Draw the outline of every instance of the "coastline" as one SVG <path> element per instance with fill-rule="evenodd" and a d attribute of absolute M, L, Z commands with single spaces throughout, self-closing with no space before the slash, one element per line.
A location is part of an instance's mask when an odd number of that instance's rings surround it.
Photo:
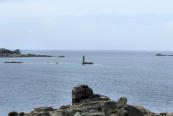
<path fill-rule="evenodd" d="M 10 50 L 5 48 L 0 48 L 0 59 L 1 57 L 4 58 L 18 57 L 52 57 L 54 56 L 47 55 L 33 54 L 22 54 L 20 50 L 18 49 L 14 50 Z"/>
<path fill-rule="evenodd" d="M 173 116 L 173 113 L 159 113 L 159 114 L 152 112 L 149 110 L 141 106 L 136 106 L 130 105 L 126 102 L 128 101 L 126 97 L 122 97 L 117 101 L 111 100 L 109 97 L 97 94 L 94 94 L 93 90 L 87 85 L 79 85 L 81 86 L 74 87 L 72 90 L 72 105 L 62 106 L 58 109 L 55 109 L 51 107 L 43 107 L 35 108 L 34 111 L 29 112 L 31 113 L 18 112 L 12 111 L 14 112 L 9 112 L 8 116 Z"/>
<path fill-rule="evenodd" d="M 109 52 L 104 54 L 97 53 L 97 57 L 95 58 L 92 57 L 92 52 L 87 56 L 94 61 L 97 65 L 82 67 L 79 63 L 81 60 L 81 54 L 84 52 L 76 53 L 74 58 L 74 53 L 69 54 L 69 52 L 62 53 L 57 51 L 56 52 L 42 51 L 44 52 L 36 51 L 27 51 L 23 53 L 44 54 L 57 55 L 62 54 L 68 56 L 66 59 L 48 58 L 12 58 L 8 59 L 4 58 L 0 61 L 22 61 L 25 63 L 20 65 L 7 64 L 0 66 L 4 69 L 3 73 L 6 73 L 8 69 L 12 74 L 12 76 L 4 74 L 4 79 L 1 79 L 1 82 L 5 82 L 5 78 L 11 78 L 20 74 L 21 76 L 16 78 L 14 83 L 10 85 L 15 85 L 19 88 L 23 87 L 23 84 L 28 84 L 25 82 L 30 82 L 30 80 L 39 80 L 43 81 L 47 80 L 50 82 L 55 82 L 59 85 L 51 85 L 50 88 L 52 89 L 56 88 L 55 91 L 66 90 L 64 91 L 70 90 L 74 86 L 79 84 L 77 82 L 81 83 L 81 78 L 86 78 L 85 83 L 90 85 L 97 93 L 101 93 L 111 98 L 116 100 L 122 96 L 126 96 L 128 99 L 130 104 L 138 104 L 157 113 L 164 112 L 172 112 L 171 106 L 172 100 L 170 100 L 168 105 L 165 101 L 170 99 L 167 95 L 172 96 L 172 93 L 168 91 L 172 89 L 171 83 L 172 79 L 171 77 L 172 73 L 171 69 L 168 73 L 161 73 L 168 70 L 166 67 L 172 67 L 171 57 L 166 57 L 166 59 L 171 59 L 166 61 L 165 58 L 155 57 L 152 53 L 145 55 L 140 55 L 145 53 L 136 54 L 135 57 L 136 61 L 130 62 L 126 62 L 126 60 L 134 58 L 133 54 L 129 53 L 129 56 L 125 55 L 128 53 L 122 53 L 118 56 L 116 52 L 113 55 L 109 56 Z M 19 92 L 14 94 L 19 97 L 13 99 L 15 100 L 26 96 L 26 100 L 20 101 L 25 103 L 25 105 L 19 102 L 17 107 L 16 103 L 9 102 L 8 105 L 4 104 L 1 108 L 3 112 L 1 114 L 6 116 L 9 112 L 14 110 L 19 111 L 23 111 L 28 112 L 37 107 L 44 106 L 50 106 L 54 108 L 58 108 L 64 104 L 66 105 L 71 103 L 70 92 L 62 92 L 58 94 L 54 92 L 44 89 L 44 87 L 47 83 L 46 82 L 41 85 L 37 85 L 37 83 L 30 83 L 36 87 L 40 88 L 33 91 L 29 96 L 29 90 L 25 88 L 22 91 L 12 87 L 7 90 Z M 47 61 L 54 62 L 54 60 L 59 61 L 59 65 L 47 65 L 47 63 L 41 63 Z M 75 77 L 69 74 L 61 77 L 60 71 L 75 73 Z M 37 98 L 37 92 L 44 96 L 37 99 L 37 101 L 29 101 L 29 98 Z M 160 67 L 156 65 L 160 60 L 166 62 L 166 65 Z M 12 99 L 5 95 L 1 95 L 2 98 L 8 99 L 3 101 L 5 102 L 9 99 Z M 87 73 L 81 77 L 81 73 L 88 67 Z M 119 75 L 122 70 L 126 71 L 126 67 L 127 69 L 133 72 L 122 72 L 123 75 Z M 161 78 L 162 80 L 164 76 L 164 82 L 158 87 Z M 151 89 L 145 91 L 144 88 L 148 85 Z M 69 87 L 58 89 L 65 84 Z M 49 94 L 52 94 L 57 97 L 53 98 L 49 97 Z M 150 69 L 152 65 L 158 73 Z M 38 91 L 50 91 L 46 94 Z M 149 76 L 151 78 L 149 83 L 146 83 Z M 64 98 L 60 99 L 61 95 L 63 97 L 67 96 L 64 103 Z M 135 67 L 138 62 L 141 67 Z M 48 97 L 46 102 L 40 99 L 44 99 Z M 142 59 L 150 59 L 147 62 Z M 139 71 L 141 71 L 141 75 L 137 75 Z M 32 77 L 27 75 L 31 75 L 29 74 L 34 73 Z M 49 76 L 45 74 L 49 71 Z M 98 78 L 101 82 L 96 82 Z M 167 91 L 165 87 L 170 87 Z M 115 59 L 121 57 L 121 60 Z M 136 86 L 133 86 L 137 80 Z M 91 83 L 97 83 L 96 86 Z M 34 107 L 30 105 L 35 103 Z M 99 68 L 98 75 L 96 72 Z M 62 79 L 65 81 L 61 84 Z M 100 63 L 96 62 L 100 59 Z M 42 70 L 46 70 L 43 74 Z M 76 80 L 73 82 L 68 80 Z M 25 92 L 21 92 L 26 90 L 28 94 Z M 3 109 L 7 108 L 9 110 L 3 110 Z M 21 68 L 26 68 L 25 71 Z M 52 74 L 52 71 L 57 72 Z M 80 72 L 73 72 L 77 70 Z M 109 75 L 104 76 L 105 73 Z M 102 83 L 105 82 L 103 87 Z M 77 67 L 74 70 L 73 67 Z M 26 69 L 30 69 L 30 71 L 26 70 Z M 94 71 L 94 74 L 90 73 Z M 118 85 L 119 82 L 122 85 Z M 28 89 L 34 89 L 33 87 Z M 104 90 L 108 88 L 110 90 Z M 163 89 L 165 91 L 159 91 Z M 105 94 L 106 91 L 109 94 Z M 50 101 L 56 101 L 54 102 L 48 102 Z M 110 63 L 112 65 L 107 65 Z M 111 68 L 113 64 L 113 69 Z M 22 70 L 24 72 L 19 72 Z M 132 77 L 136 79 L 131 79 Z M 148 95 L 147 93 L 152 93 Z M 87 83 L 88 80 L 90 83 Z M 142 93 L 139 92 L 142 90 Z M 20 93 L 20 96 L 17 94 Z M 147 94 L 145 97 L 144 94 Z M 70 62 L 66 61 L 70 60 Z M 40 67 L 42 68 L 40 71 Z M 114 62 L 112 61 L 117 60 Z M 168 80 L 169 82 L 165 81 Z M 6 89 L 3 90 L 7 91 Z M 144 64 L 147 63 L 147 65 Z"/>

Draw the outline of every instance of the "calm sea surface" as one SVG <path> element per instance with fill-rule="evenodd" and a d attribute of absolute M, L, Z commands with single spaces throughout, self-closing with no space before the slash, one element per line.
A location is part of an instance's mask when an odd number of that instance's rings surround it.
<path fill-rule="evenodd" d="M 32 110 L 36 107 L 45 106 L 51 106 L 57 108 L 62 105 L 66 105 L 71 104 L 71 89 L 75 86 L 81 84 L 87 84 L 93 89 L 95 93 L 103 94 L 115 100 L 122 96 L 128 97 L 128 104 L 134 104 L 141 105 L 155 112 L 173 112 L 173 57 L 159 57 L 155 56 L 155 52 L 141 52 L 119 51 L 22 51 L 25 53 L 50 54 L 48 55 L 65 55 L 65 58 L 59 58 L 55 57 L 51 58 L 0 58 L 0 116 L 7 116 L 7 113 L 14 110 L 19 111 L 23 111 L 28 112 Z M 83 54 L 86 56 L 87 61 L 91 61 L 95 63 L 94 65 L 88 65 L 82 66 L 81 63 Z M 23 61 L 23 64 L 8 64 L 2 63 L 5 61 Z"/>

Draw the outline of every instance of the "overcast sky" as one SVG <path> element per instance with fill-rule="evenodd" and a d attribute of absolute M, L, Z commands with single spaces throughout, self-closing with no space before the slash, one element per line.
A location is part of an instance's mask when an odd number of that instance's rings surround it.
<path fill-rule="evenodd" d="M 15 48 L 24 49 L 48 49 L 81 50 L 164 50 L 168 50 L 173 51 L 173 0 L 0 0 L 0 48 L 5 47 L 3 48 L 17 49 Z"/>

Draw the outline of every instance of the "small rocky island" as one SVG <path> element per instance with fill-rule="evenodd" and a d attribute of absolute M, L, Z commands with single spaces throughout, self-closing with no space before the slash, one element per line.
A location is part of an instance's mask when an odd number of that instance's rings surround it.
<path fill-rule="evenodd" d="M 156 54 L 156 56 L 173 56 L 173 55 L 169 54 L 171 55 L 167 54 L 169 55 L 165 54 Z"/>
<path fill-rule="evenodd" d="M 89 87 L 86 85 L 83 85 L 75 87 L 72 90 L 72 105 L 62 106 L 58 109 L 55 109 L 51 107 L 45 107 L 35 108 L 34 111 L 29 112 L 31 113 L 17 112 L 11 112 L 7 115 L 10 116 L 173 116 L 173 114 L 163 113 L 157 114 L 150 111 L 140 106 L 133 106 L 128 104 L 127 102 L 127 98 L 123 97 L 122 97 L 117 101 L 112 100 L 109 98 L 105 96 L 97 94 L 94 94 L 93 90 Z"/>
<path fill-rule="evenodd" d="M 22 54 L 20 50 L 18 49 L 14 50 L 14 51 L 3 48 L 0 48 L 0 57 L 53 57 L 49 55 L 44 55 L 30 54 Z"/>
<path fill-rule="evenodd" d="M 82 65 L 86 65 L 87 64 L 91 65 L 95 63 L 90 62 L 86 62 L 85 60 L 85 56 L 83 56 L 83 58 Z"/>
<path fill-rule="evenodd" d="M 22 63 L 24 62 L 16 61 L 7 61 L 5 62 L 3 63 Z"/>

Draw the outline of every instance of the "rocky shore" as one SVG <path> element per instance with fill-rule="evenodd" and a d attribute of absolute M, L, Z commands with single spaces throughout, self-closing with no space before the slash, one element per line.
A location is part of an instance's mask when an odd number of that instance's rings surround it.
<path fill-rule="evenodd" d="M 29 112 L 31 113 L 17 112 L 11 112 L 7 115 L 10 116 L 173 116 L 173 114 L 163 113 L 157 114 L 150 111 L 140 106 L 133 106 L 128 104 L 127 101 L 128 101 L 127 98 L 123 97 L 122 97 L 117 101 L 112 100 L 106 96 L 95 94 L 94 93 L 92 89 L 86 85 L 79 85 L 81 86 L 74 87 L 72 90 L 72 105 L 62 106 L 58 109 L 55 109 L 51 107 L 45 107 L 35 108 L 34 111 Z"/>
<path fill-rule="evenodd" d="M 22 54 L 19 49 L 15 50 L 14 51 L 3 48 L 1 48 L 0 51 L 0 57 L 54 57 L 49 55 L 45 55 L 31 54 Z"/>

